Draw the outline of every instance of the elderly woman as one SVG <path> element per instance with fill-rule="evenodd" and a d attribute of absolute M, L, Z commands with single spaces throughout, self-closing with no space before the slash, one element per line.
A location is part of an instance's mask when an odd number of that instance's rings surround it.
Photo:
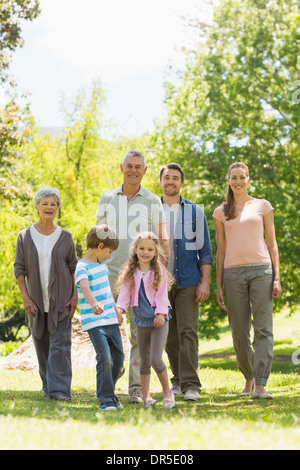
<path fill-rule="evenodd" d="M 71 323 L 77 304 L 77 292 L 74 285 L 74 277 L 77 260 L 74 243 L 71 233 L 54 223 L 55 218 L 61 203 L 59 191 L 52 187 L 42 187 L 34 197 L 35 206 L 40 220 L 35 224 L 21 231 L 18 236 L 15 256 L 14 271 L 25 307 L 26 317 L 31 332 L 37 355 L 39 366 L 39 372 L 42 380 L 44 395 L 51 399 L 69 401 L 71 400 L 71 381 L 72 377 L 71 358 Z"/>

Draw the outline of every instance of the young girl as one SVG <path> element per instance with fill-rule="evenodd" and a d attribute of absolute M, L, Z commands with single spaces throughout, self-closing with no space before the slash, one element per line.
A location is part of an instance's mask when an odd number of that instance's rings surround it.
<path fill-rule="evenodd" d="M 155 405 L 156 401 L 150 395 L 149 389 L 151 366 L 153 367 L 162 386 L 163 394 L 163 409 L 172 409 L 176 402 L 169 386 L 166 366 L 162 359 L 162 355 L 168 332 L 169 309 L 168 290 L 171 284 L 171 277 L 159 260 L 160 250 L 157 237 L 151 232 L 143 232 L 137 236 L 132 245 L 130 258 L 123 268 L 118 279 L 119 293 L 117 305 L 125 314 L 131 303 L 134 314 L 134 320 L 137 325 L 137 337 L 140 356 L 140 369 L 141 383 L 145 407 L 148 408 Z"/>

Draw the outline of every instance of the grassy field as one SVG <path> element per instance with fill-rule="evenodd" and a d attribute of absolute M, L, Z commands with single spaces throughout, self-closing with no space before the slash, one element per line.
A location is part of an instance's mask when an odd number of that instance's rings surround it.
<path fill-rule="evenodd" d="M 99 409 L 95 391 L 95 370 L 74 370 L 71 403 L 53 402 L 42 396 L 40 380 L 37 371 L 28 372 L 0 370 L 0 449 L 14 449 L 143 450 L 183 450 L 272 449 L 300 450 L 300 383 L 299 379 L 300 365 L 292 362 L 291 355 L 300 348 L 300 312 L 292 317 L 288 317 L 286 312 L 275 316 L 275 344 L 273 369 L 267 388 L 275 400 L 254 400 L 240 396 L 245 381 L 237 370 L 232 348 L 230 333 L 225 323 L 220 340 L 200 343 L 200 376 L 203 387 L 200 402 L 185 402 L 181 396 L 176 397 L 176 407 L 170 411 L 163 410 L 159 384 L 153 372 L 151 382 L 151 388 L 158 403 L 154 410 L 144 410 L 143 405 L 129 405 L 127 393 L 128 372 L 117 382 L 117 393 L 124 409 L 120 411 L 103 413 Z"/>

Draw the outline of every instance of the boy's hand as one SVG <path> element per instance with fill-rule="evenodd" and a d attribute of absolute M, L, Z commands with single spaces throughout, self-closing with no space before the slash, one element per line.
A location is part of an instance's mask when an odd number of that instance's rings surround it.
<path fill-rule="evenodd" d="M 116 311 L 116 312 L 119 324 L 119 326 L 121 326 L 123 322 L 123 318 L 124 319 L 122 312 L 121 314 L 118 308 Z"/>
<path fill-rule="evenodd" d="M 96 304 L 91 305 L 93 313 L 96 315 L 99 315 L 103 313 L 104 312 L 104 308 L 102 304 L 99 302 L 94 303 Z"/>
<path fill-rule="evenodd" d="M 163 326 L 165 322 L 165 317 L 167 317 L 163 314 L 156 314 L 155 316 L 154 323 L 154 327 L 159 328 Z"/>
<path fill-rule="evenodd" d="M 127 312 L 123 311 L 125 310 L 119 307 L 118 308 L 116 304 L 115 305 L 115 309 L 117 316 L 119 324 L 119 326 L 121 326 L 123 322 L 124 318 L 123 315 Z"/>

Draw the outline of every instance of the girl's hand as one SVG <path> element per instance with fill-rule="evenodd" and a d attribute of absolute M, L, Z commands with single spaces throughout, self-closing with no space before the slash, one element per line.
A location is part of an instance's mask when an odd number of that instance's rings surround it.
<path fill-rule="evenodd" d="M 163 314 L 156 314 L 155 316 L 154 323 L 154 327 L 159 328 L 163 326 L 165 322 L 165 315 Z"/>

